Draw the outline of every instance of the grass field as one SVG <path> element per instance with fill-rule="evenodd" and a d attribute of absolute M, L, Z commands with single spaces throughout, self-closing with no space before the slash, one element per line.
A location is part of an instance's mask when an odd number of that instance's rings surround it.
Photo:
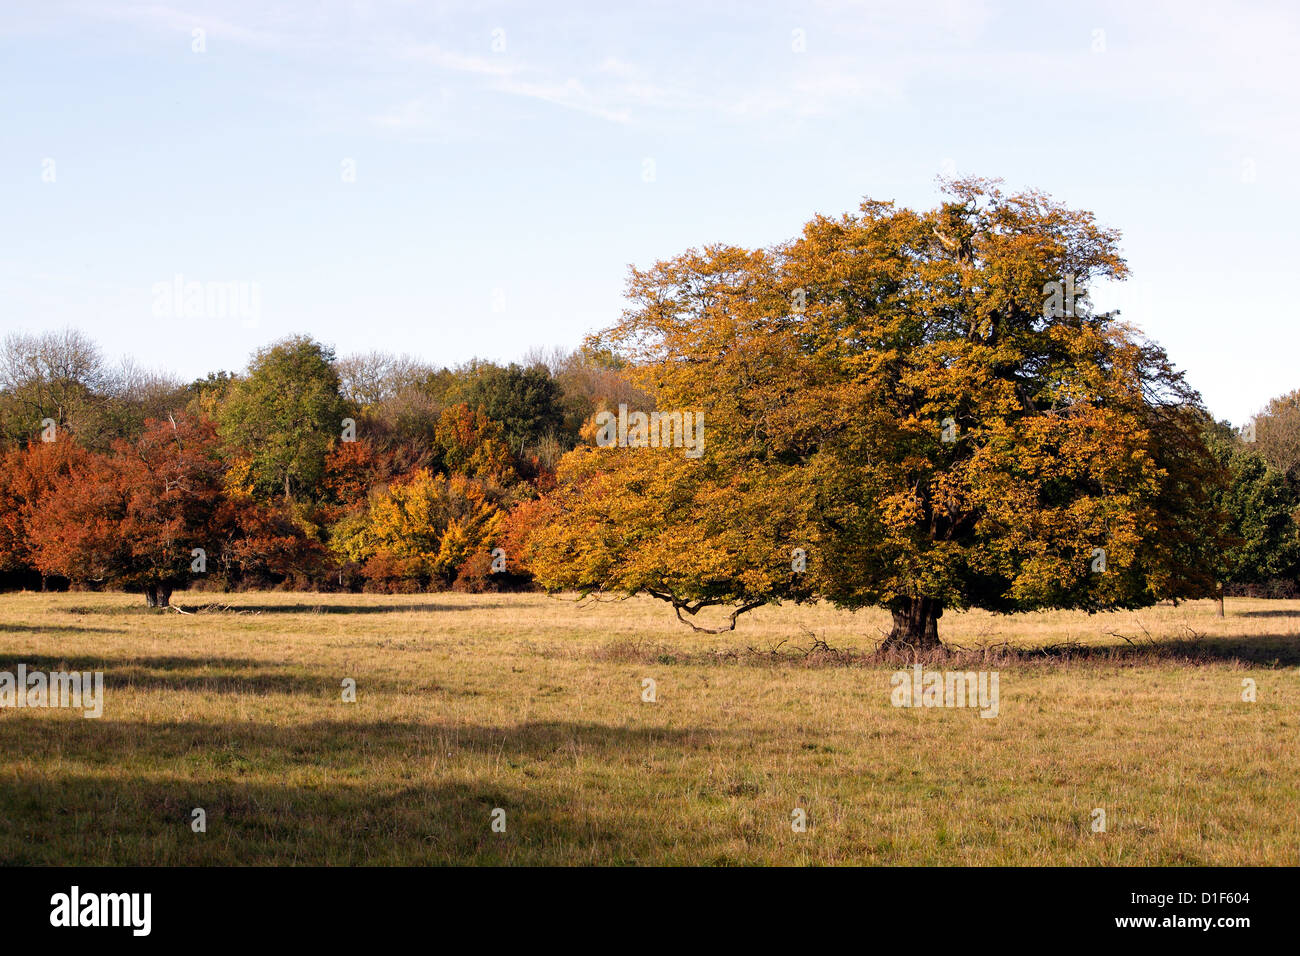
<path fill-rule="evenodd" d="M 138 596 L 76 593 L 0 595 L 0 670 L 103 670 L 106 688 L 102 719 L 62 709 L 0 709 L 0 862 L 27 864 L 425 864 L 1296 864 L 1300 858 L 1300 602 L 1231 601 L 1222 620 L 1209 602 L 1103 615 L 1053 613 L 1005 618 L 977 612 L 945 615 L 940 634 L 965 650 L 926 667 L 999 672 L 999 716 L 983 719 L 975 709 L 892 707 L 890 675 L 907 664 L 873 657 L 887 615 L 814 606 L 764 609 L 742 618 L 737 633 L 716 637 L 691 633 L 654 600 L 586 604 L 538 595 L 177 594 L 188 614 L 148 611 Z M 1092 832 L 1093 808 L 1106 810 L 1106 832 Z M 356 679 L 357 702 L 343 702 L 343 679 Z M 195 807 L 206 811 L 207 833 L 190 828 Z M 807 813 L 806 833 L 791 828 L 796 807 Z M 495 808 L 505 810 L 505 833 L 490 828 Z M 657 701 L 642 701 L 645 678 L 655 680 Z M 1255 681 L 1257 701 L 1242 701 L 1245 678 Z"/>

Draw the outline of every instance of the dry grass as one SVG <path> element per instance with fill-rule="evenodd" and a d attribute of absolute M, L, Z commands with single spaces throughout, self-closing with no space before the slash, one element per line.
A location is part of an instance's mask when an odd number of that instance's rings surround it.
<path fill-rule="evenodd" d="M 99 721 L 61 710 L 0 710 L 0 860 L 12 863 L 163 864 L 199 863 L 1134 864 L 1296 864 L 1299 860 L 1300 602 L 1231 601 L 1222 621 L 1209 602 L 1097 616 L 1057 613 L 1002 618 L 977 612 L 944 616 L 941 634 L 964 650 L 933 667 L 997 669 L 1001 713 L 989 720 L 968 709 L 893 708 L 888 677 L 901 665 L 873 655 L 887 616 L 815 606 L 762 609 L 723 638 L 691 634 L 653 600 L 584 604 L 541 596 L 177 595 L 191 615 L 149 612 L 137 596 L 82 594 L 0 596 L 0 669 L 103 669 L 108 699 Z M 188 826 L 194 806 L 207 810 L 208 833 L 195 835 Z M 488 819 L 496 806 L 507 810 L 507 832 L 492 833 Z M 791 832 L 791 811 L 807 810 L 808 832 Z M 1095 807 L 1107 810 L 1107 833 L 1090 831 Z M 340 699 L 345 677 L 357 680 L 357 703 Z M 657 681 L 657 703 L 640 699 L 646 677 Z M 1242 702 L 1244 678 L 1257 682 L 1258 702 Z"/>

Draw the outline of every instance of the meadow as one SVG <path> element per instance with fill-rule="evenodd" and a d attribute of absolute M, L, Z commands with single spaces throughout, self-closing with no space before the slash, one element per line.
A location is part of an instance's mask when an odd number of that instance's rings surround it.
<path fill-rule="evenodd" d="M 1223 619 L 1210 601 L 1094 615 L 1060 611 L 1016 616 L 948 612 L 940 635 L 956 649 L 924 660 L 926 668 L 998 671 L 1000 699 L 995 719 L 970 708 L 905 708 L 892 705 L 890 676 L 912 662 L 875 654 L 889 617 L 817 605 L 764 608 L 742 617 L 734 634 L 693 634 L 654 599 L 601 602 L 532 594 L 429 594 L 177 593 L 182 612 L 149 610 L 138 595 L 82 593 L 0 595 L 0 670 L 103 670 L 106 690 L 101 719 L 64 709 L 0 709 L 0 862 L 11 864 L 262 864 L 1297 865 L 1300 849 L 1300 602 L 1230 599 Z M 207 832 L 193 831 L 193 809 L 203 808 Z M 356 702 L 343 700 L 346 679 L 356 680 Z M 807 816 L 803 833 L 791 826 L 796 808 Z M 1105 832 L 1094 831 L 1095 810 L 1105 810 Z M 497 809 L 504 810 L 504 833 L 491 827 Z"/>

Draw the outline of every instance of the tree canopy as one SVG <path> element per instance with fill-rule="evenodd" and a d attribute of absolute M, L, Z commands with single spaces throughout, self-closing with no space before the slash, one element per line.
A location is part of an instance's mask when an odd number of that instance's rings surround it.
<path fill-rule="evenodd" d="M 850 215 L 813 217 L 791 240 L 763 249 L 711 244 L 631 272 L 623 317 L 573 350 L 533 351 L 511 366 L 475 359 L 450 368 L 376 351 L 345 357 L 304 334 L 257 351 L 242 373 L 214 372 L 186 386 L 127 360 L 110 367 L 92 341 L 75 331 L 8 335 L 0 348 L 0 584 L 137 588 L 164 604 L 170 588 L 196 582 L 190 551 L 200 547 L 212 564 L 199 586 L 497 590 L 528 586 L 660 598 L 701 631 L 735 627 L 739 615 L 767 603 L 826 599 L 844 607 L 884 606 L 894 615 L 886 645 L 934 646 L 947 609 L 1125 608 L 1216 593 L 1216 585 L 1289 594 L 1300 584 L 1300 391 L 1274 398 L 1241 435 L 1214 421 L 1162 349 L 1119 315 L 1093 307 L 1091 290 L 1128 274 L 1116 231 L 1036 191 L 1006 193 L 996 180 L 947 181 L 941 202 L 922 211 L 868 198 Z"/>
<path fill-rule="evenodd" d="M 582 448 L 562 464 L 547 524 L 530 539 L 530 567 L 546 587 L 661 595 L 680 610 L 821 596 L 848 608 L 880 604 L 894 612 L 893 643 L 934 644 L 942 609 L 976 607 L 1004 611 L 1049 607 L 1112 608 L 1212 592 L 1214 543 L 1203 544 L 1213 505 L 1202 480 L 1214 467 L 1200 435 L 1200 400 L 1160 349 L 1110 313 L 1093 312 L 1086 297 L 1090 281 L 1127 275 L 1117 233 L 1035 191 L 1005 195 L 994 181 L 970 179 L 946 183 L 947 201 L 923 213 L 868 199 L 856 215 L 814 218 L 792 242 L 765 251 L 713 245 L 631 273 L 630 307 L 600 341 L 629 361 L 658 409 L 695 409 L 707 422 L 707 449 L 694 463 L 672 448 Z M 1173 489 L 1184 497 L 1175 508 L 1164 507 Z M 796 548 L 807 554 L 806 569 L 798 571 Z"/>
<path fill-rule="evenodd" d="M 228 443 L 244 452 L 254 490 L 265 497 L 278 492 L 288 501 L 298 492 L 315 489 L 324 474 L 325 457 L 332 443 L 341 435 L 345 414 L 333 350 L 303 335 L 284 340 L 259 352 L 250 364 L 248 375 L 234 383 L 217 413 L 221 435 Z"/>

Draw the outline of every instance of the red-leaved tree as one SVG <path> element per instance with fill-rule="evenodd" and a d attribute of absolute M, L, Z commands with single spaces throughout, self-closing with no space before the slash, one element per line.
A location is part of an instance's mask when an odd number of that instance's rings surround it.
<path fill-rule="evenodd" d="M 86 463 L 88 453 L 72 440 L 67 430 L 61 430 L 59 440 L 48 442 L 33 442 L 24 449 L 14 448 L 0 455 L 0 571 L 25 573 L 36 569 L 29 524 L 30 516 L 39 517 L 43 512 L 42 502 L 52 493 L 55 484 Z M 42 585 L 47 574 L 42 572 Z"/>
<path fill-rule="evenodd" d="M 165 421 L 150 420 L 139 440 L 116 442 L 110 455 L 85 453 L 54 477 L 47 493 L 22 509 L 33 562 L 42 574 L 57 574 L 82 582 L 109 583 L 144 593 L 150 606 L 168 606 L 173 589 L 206 564 L 207 551 L 220 534 L 216 524 L 222 496 L 222 469 L 213 425 L 205 419 L 181 416 Z"/>

